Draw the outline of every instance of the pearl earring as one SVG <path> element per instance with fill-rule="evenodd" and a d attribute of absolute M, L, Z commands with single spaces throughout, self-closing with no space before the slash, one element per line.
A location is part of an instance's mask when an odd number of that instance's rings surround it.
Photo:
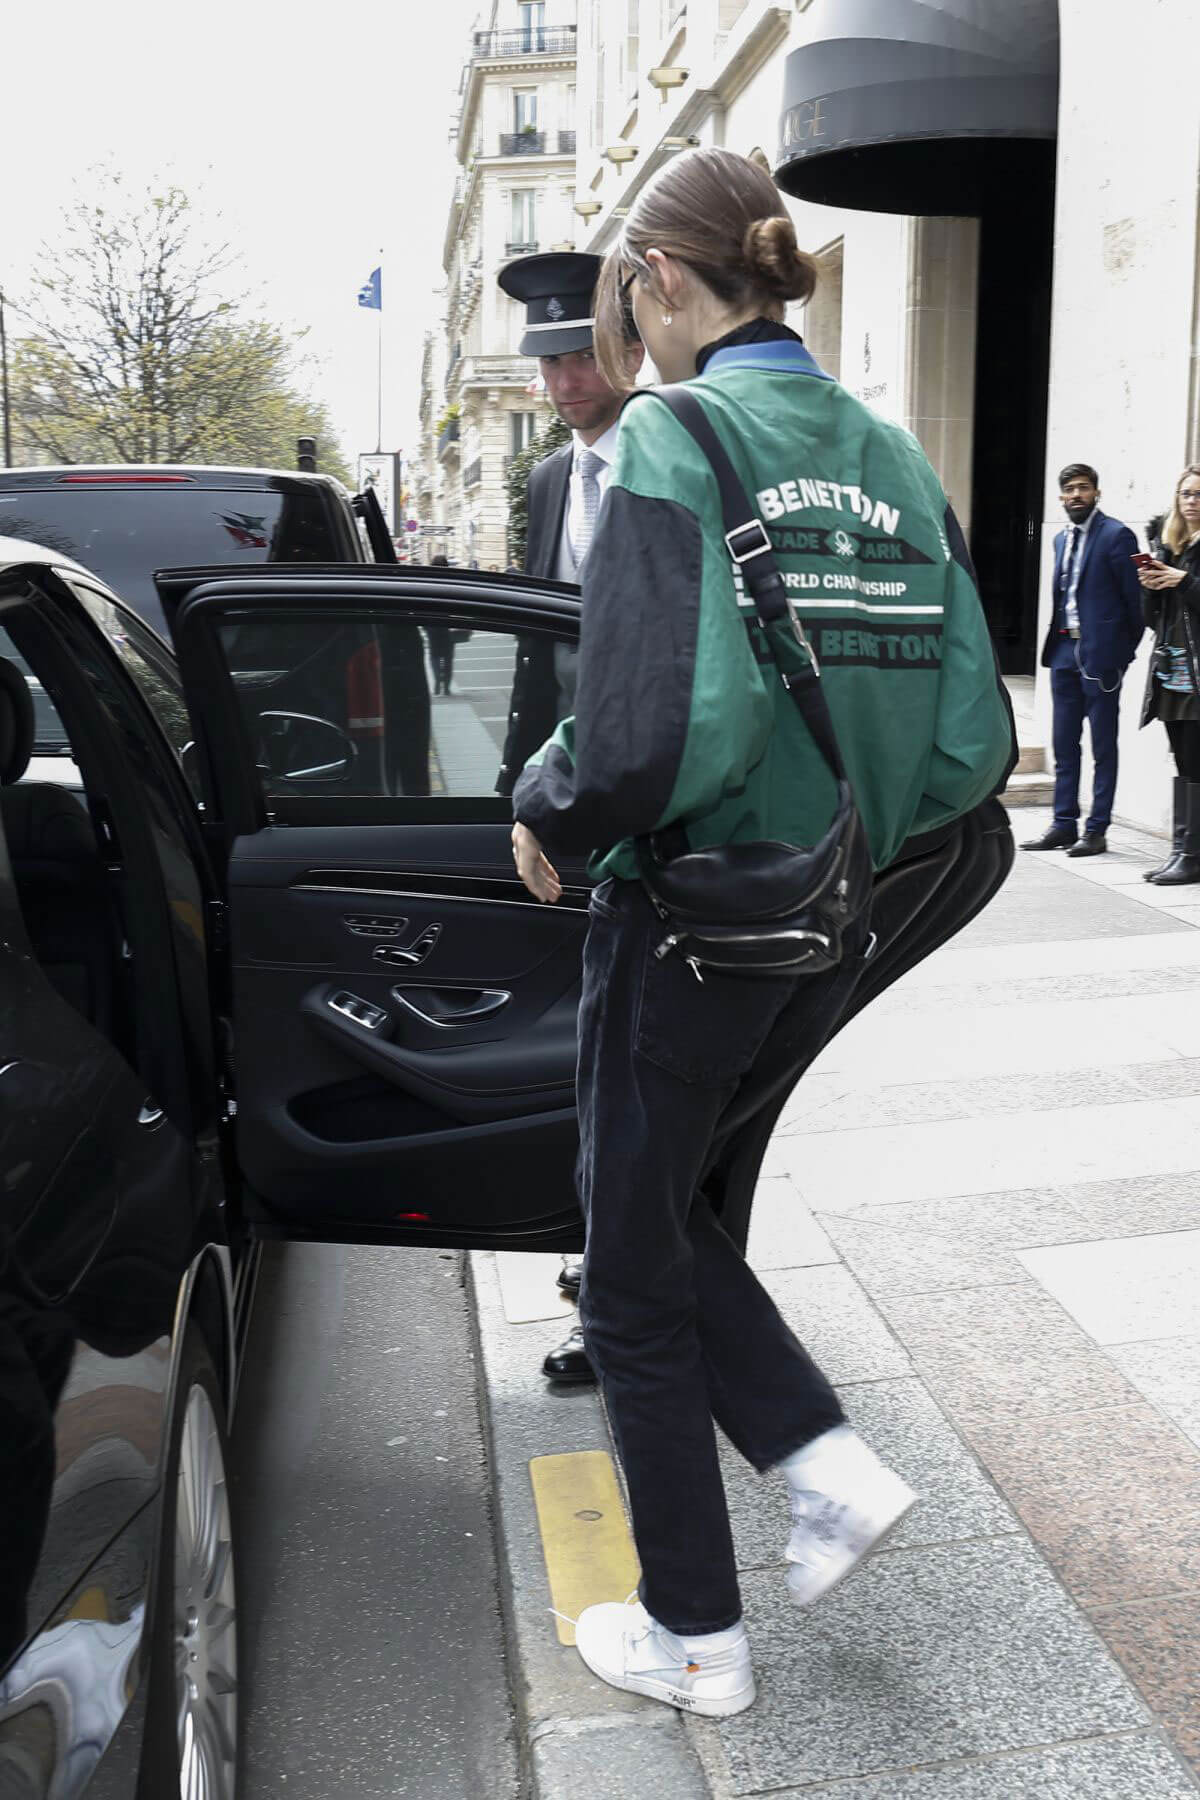
<path fill-rule="evenodd" d="M 673 313 L 664 313 L 662 316 L 662 321 L 665 326 L 669 327 L 673 321 Z"/>

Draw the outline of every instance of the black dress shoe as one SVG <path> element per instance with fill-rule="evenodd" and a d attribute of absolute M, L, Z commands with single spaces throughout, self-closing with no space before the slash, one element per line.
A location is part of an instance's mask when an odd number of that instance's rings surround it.
<path fill-rule="evenodd" d="M 1076 843 L 1077 833 L 1073 827 L 1057 826 L 1052 826 L 1040 839 L 1023 842 L 1020 848 L 1030 851 L 1043 851 L 1067 849 Z"/>
<path fill-rule="evenodd" d="M 575 1327 L 562 1344 L 547 1354 L 543 1362 L 543 1373 L 550 1379 L 557 1382 L 580 1384 L 595 1382 L 595 1373 L 584 1349 L 582 1327 Z"/>
<path fill-rule="evenodd" d="M 1107 848 L 1106 838 L 1103 833 L 1085 832 L 1080 841 L 1067 851 L 1069 857 L 1080 857 L 1098 855 L 1106 852 Z"/>
<path fill-rule="evenodd" d="M 1185 885 L 1200 882 L 1200 855 L 1181 852 L 1172 858 L 1162 870 L 1151 877 L 1153 885 Z"/>
<path fill-rule="evenodd" d="M 582 1257 L 564 1256 L 561 1269 L 556 1279 L 556 1284 L 560 1292 L 572 1300 L 577 1300 L 581 1286 L 583 1262 Z"/>

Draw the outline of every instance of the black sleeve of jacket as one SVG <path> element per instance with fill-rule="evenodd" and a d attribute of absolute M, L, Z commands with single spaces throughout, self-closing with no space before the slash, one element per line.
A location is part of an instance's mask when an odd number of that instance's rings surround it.
<path fill-rule="evenodd" d="M 502 763 L 495 786 L 500 795 L 511 795 L 518 777 L 526 761 L 549 738 L 557 722 L 558 695 L 553 639 L 538 635 L 528 634 L 517 638 L 513 684 Z"/>
<path fill-rule="evenodd" d="M 575 762 L 559 744 L 551 743 L 541 763 L 525 769 L 514 792 L 514 813 L 551 852 L 578 854 L 606 850 L 627 837 L 641 835 L 659 824 L 673 792 L 687 741 L 700 616 L 703 554 L 701 529 L 695 515 L 676 502 L 639 496 L 611 486 L 604 497 L 585 567 L 574 732 Z"/>
<path fill-rule="evenodd" d="M 1132 559 L 1138 548 L 1136 537 L 1128 527 L 1121 525 L 1109 559 L 1120 597 L 1128 635 L 1128 662 L 1133 660 L 1145 626 L 1142 602 L 1142 590 L 1137 578 L 1137 571 Z"/>

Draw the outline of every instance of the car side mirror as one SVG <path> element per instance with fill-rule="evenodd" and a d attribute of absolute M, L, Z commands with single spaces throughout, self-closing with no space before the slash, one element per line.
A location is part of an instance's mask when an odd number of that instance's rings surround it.
<path fill-rule="evenodd" d="M 357 746 L 340 727 L 325 719 L 286 711 L 265 711 L 257 715 L 260 736 L 259 767 L 272 779 L 293 782 L 337 783 L 348 779 L 357 757 Z"/>

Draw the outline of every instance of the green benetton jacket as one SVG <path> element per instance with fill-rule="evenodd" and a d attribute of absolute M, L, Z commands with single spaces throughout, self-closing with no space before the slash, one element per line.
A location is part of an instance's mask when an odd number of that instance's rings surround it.
<path fill-rule="evenodd" d="M 817 657 L 840 744 L 878 869 L 890 862 L 906 839 L 950 822 L 999 789 L 1016 760 L 1013 724 L 961 531 L 932 469 L 912 435 L 875 414 L 820 371 L 797 338 L 720 347 L 691 384 L 769 532 L 781 571 Z M 589 853 L 594 876 L 636 877 L 633 837 L 671 825 L 684 826 L 691 847 L 766 839 L 811 844 L 829 824 L 835 803 L 832 779 L 775 671 L 726 547 L 716 481 L 699 447 L 663 404 L 643 397 L 625 407 L 610 478 L 585 566 L 576 710 L 529 762 L 514 791 L 514 815 L 553 853 Z"/>

